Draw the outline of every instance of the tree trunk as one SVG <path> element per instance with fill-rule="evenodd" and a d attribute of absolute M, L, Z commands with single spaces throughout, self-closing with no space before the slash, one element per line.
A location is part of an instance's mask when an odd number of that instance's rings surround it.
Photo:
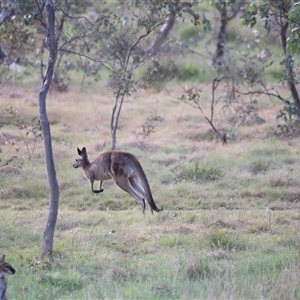
<path fill-rule="evenodd" d="M 13 7 L 9 7 L 8 4 L 6 7 L 5 3 L 3 6 L 2 4 L 2 8 L 3 8 L 1 12 L 0 13 L 0 25 L 2 25 L 2 23 L 3 23 L 8 19 L 14 16 L 15 15 L 15 11 Z"/>
<path fill-rule="evenodd" d="M 294 59 L 291 55 L 287 55 L 286 49 L 287 45 L 287 33 L 289 25 L 287 21 L 286 22 L 286 17 L 288 14 L 290 7 L 288 6 L 282 6 L 281 8 L 280 23 L 281 29 L 280 33 L 282 46 L 285 56 L 285 61 L 286 73 L 288 85 L 294 101 L 295 106 L 299 109 L 300 109 L 300 100 L 295 81 L 293 68 L 294 66 Z"/>
<path fill-rule="evenodd" d="M 42 249 L 42 257 L 52 253 L 53 249 L 53 237 L 57 218 L 59 201 L 59 187 L 57 179 L 53 155 L 51 133 L 47 114 L 46 99 L 49 88 L 52 80 L 57 48 L 55 37 L 55 18 L 52 0 L 45 0 L 48 21 L 47 34 L 47 41 L 49 52 L 48 68 L 39 93 L 39 113 L 42 129 L 44 143 L 45 157 L 50 195 L 48 217 L 45 228 L 44 233 Z"/>
<path fill-rule="evenodd" d="M 118 92 L 117 92 L 114 105 L 112 110 L 111 117 L 110 127 L 111 131 L 111 145 L 110 150 L 115 150 L 116 146 L 117 139 L 116 138 L 116 133 L 118 125 L 123 102 L 125 97 L 124 92 L 120 91 L 123 89 L 121 88 L 119 88 Z"/>
<path fill-rule="evenodd" d="M 160 48 L 166 39 L 174 24 L 176 19 L 176 13 L 180 1 L 179 0 L 175 0 L 173 4 L 173 8 L 171 11 L 167 16 L 165 21 L 153 45 L 146 51 L 146 55 L 149 56 L 154 56 L 159 52 Z"/>
<path fill-rule="evenodd" d="M 225 4 L 219 9 L 218 9 L 220 17 L 220 25 L 217 40 L 216 50 L 215 54 L 213 58 L 213 66 L 217 68 L 222 67 L 224 63 L 224 56 L 225 50 L 224 52 L 226 42 L 225 37 L 226 39 L 226 30 L 228 21 L 227 12 L 227 8 Z"/>
<path fill-rule="evenodd" d="M 237 15 L 246 2 L 245 0 L 238 0 L 234 1 L 226 2 L 220 4 L 216 6 L 219 13 L 220 19 L 220 24 L 217 38 L 216 51 L 212 59 L 212 65 L 218 69 L 223 66 L 225 58 L 226 32 L 227 26 L 229 21 L 233 20 Z"/>

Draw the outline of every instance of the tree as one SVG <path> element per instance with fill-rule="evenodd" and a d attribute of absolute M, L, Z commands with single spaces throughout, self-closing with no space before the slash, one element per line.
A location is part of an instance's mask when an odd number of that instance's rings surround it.
<path fill-rule="evenodd" d="M 1 46 L 0 51 L 0 59 L 2 59 L 8 64 L 14 61 L 20 61 L 24 62 L 27 53 L 34 53 L 36 38 L 37 37 L 34 26 L 34 20 L 32 12 L 35 7 L 35 3 L 31 1 L 11 0 L 5 0 L 1 2 L 0 19 L 0 35 L 1 39 L 0 42 Z"/>
<path fill-rule="evenodd" d="M 264 20 L 264 26 L 269 33 L 271 30 L 279 32 L 280 40 L 284 55 L 283 65 L 285 66 L 285 79 L 289 87 L 293 99 L 294 105 L 299 115 L 300 111 L 300 97 L 296 86 L 298 81 L 297 77 L 294 71 L 295 63 L 295 56 L 293 56 L 294 52 L 289 50 L 295 50 L 295 39 L 290 39 L 290 36 L 294 37 L 297 35 L 299 25 L 296 22 L 297 18 L 294 11 L 299 12 L 298 3 L 293 4 L 292 0 L 264 0 L 258 3 L 254 2 L 247 6 L 243 16 L 245 25 L 253 27 L 257 24 L 257 18 Z M 291 24 L 295 26 L 292 32 L 291 30 Z"/>
<path fill-rule="evenodd" d="M 55 36 L 55 15 L 52 0 L 44 0 L 41 7 L 38 7 L 39 13 L 38 18 L 40 22 L 46 30 L 46 37 L 49 54 L 48 66 L 39 93 L 39 113 L 44 143 L 45 157 L 50 195 L 48 216 L 44 232 L 42 251 L 42 257 L 52 253 L 53 249 L 53 240 L 58 211 L 59 201 L 59 187 L 57 179 L 53 155 L 51 133 L 47 113 L 46 99 L 52 79 L 57 52 L 57 48 Z M 47 21 L 44 21 L 43 13 L 45 8 L 47 16 Z"/>
<path fill-rule="evenodd" d="M 184 2 L 182 3 L 178 0 L 142 1 L 132 1 L 131 10 L 124 10 L 126 15 L 115 17 L 118 23 L 113 30 L 109 30 L 105 36 L 105 46 L 103 49 L 101 60 L 110 73 L 110 77 L 111 85 L 114 90 L 115 98 L 112 110 L 110 123 L 111 139 L 111 143 L 110 150 L 115 149 L 117 140 L 116 136 L 122 107 L 125 98 L 144 86 L 147 80 L 146 76 L 136 76 L 136 70 L 149 63 L 157 64 L 158 54 L 163 55 L 160 51 L 163 44 L 172 28 L 177 17 L 183 17 L 184 12 L 192 17 L 192 21 L 195 25 L 199 23 L 199 15 L 193 12 L 191 8 L 192 4 Z M 135 11 L 136 6 L 140 9 L 138 15 Z M 158 28 L 160 28 L 158 35 L 154 37 Z M 125 7 L 128 8 L 128 3 Z"/>
<path fill-rule="evenodd" d="M 288 22 L 291 29 L 288 41 L 287 42 L 288 51 L 293 54 L 300 53 L 300 2 L 297 2 L 293 3 L 289 11 L 288 16 Z"/>
<path fill-rule="evenodd" d="M 228 23 L 229 22 L 234 19 L 241 10 L 247 0 L 231 0 L 230 2 L 225 0 L 217 0 L 212 3 L 216 8 L 219 14 L 219 18 L 220 22 L 218 30 L 216 45 L 216 50 L 213 56 L 213 65 L 217 68 L 221 67 L 224 63 L 224 59 L 226 43 L 226 31 Z"/>

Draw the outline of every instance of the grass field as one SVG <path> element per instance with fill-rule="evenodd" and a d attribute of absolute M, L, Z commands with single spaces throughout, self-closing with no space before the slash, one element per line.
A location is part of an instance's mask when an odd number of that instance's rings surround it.
<path fill-rule="evenodd" d="M 263 98 L 259 103 L 259 114 L 267 122 L 239 128 L 234 139 L 225 145 L 208 134 L 210 128 L 198 111 L 175 99 L 180 96 L 180 88 L 170 86 L 170 92 L 155 93 L 150 91 L 138 93 L 124 103 L 118 134 L 117 148 L 134 153 L 139 159 L 148 177 L 157 206 L 165 208 L 163 212 L 143 216 L 136 201 L 111 182 L 104 182 L 104 193 L 93 194 L 81 171 L 73 169 L 72 165 L 77 155 L 76 148 L 86 146 L 91 160 L 110 147 L 109 123 L 113 96 L 105 87 L 80 90 L 74 87 L 67 93 L 50 93 L 47 100 L 57 174 L 60 187 L 60 207 L 55 236 L 53 258 L 45 261 L 39 259 L 44 228 L 48 211 L 48 189 L 42 141 L 26 134 L 33 118 L 38 116 L 38 90 L 6 86 L 0 90 L 0 116 L 1 126 L 0 141 L 2 162 L 15 155 L 15 159 L 8 167 L 0 169 L 0 253 L 4 253 L 17 272 L 14 276 L 9 277 L 8 299 L 277 299 L 300 299 L 300 214 L 299 210 L 300 160 L 300 141 L 296 135 L 286 137 L 277 134 L 275 117 L 282 104 Z M 18 111 L 19 118 L 28 128 L 19 130 L 6 110 L 9 106 Z M 210 85 L 202 84 L 203 106 L 209 111 Z M 148 117 L 155 123 L 154 133 L 143 136 L 143 127 Z"/>

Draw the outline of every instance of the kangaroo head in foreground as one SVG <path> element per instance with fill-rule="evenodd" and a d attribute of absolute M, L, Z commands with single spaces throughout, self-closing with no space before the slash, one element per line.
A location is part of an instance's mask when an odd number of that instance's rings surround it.
<path fill-rule="evenodd" d="M 5 277 L 4 278 L 4 274 L 9 274 L 11 275 L 15 273 L 16 272 L 15 270 L 9 263 L 5 262 L 5 255 L 3 255 L 0 261 L 0 300 L 7 300 L 6 295 L 7 285 L 7 281 Z"/>
<path fill-rule="evenodd" d="M 78 147 L 77 149 L 78 157 L 73 165 L 74 168 L 82 167 L 85 177 L 90 181 L 92 192 L 97 193 L 103 192 L 102 185 L 103 181 L 112 179 L 119 187 L 134 197 L 140 205 L 143 215 L 145 211 L 145 201 L 147 202 L 150 208 L 150 212 L 153 213 L 153 210 L 159 213 L 163 209 L 158 209 L 154 201 L 147 178 L 137 158 L 131 153 L 115 150 L 102 153 L 101 155 L 92 162 L 89 161 L 86 149 L 84 146 L 81 151 Z M 94 190 L 94 181 L 100 181 L 99 188 L 98 190 Z"/>

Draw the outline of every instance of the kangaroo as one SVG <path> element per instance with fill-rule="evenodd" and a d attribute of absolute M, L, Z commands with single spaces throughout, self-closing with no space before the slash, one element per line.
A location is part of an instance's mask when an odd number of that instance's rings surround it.
<path fill-rule="evenodd" d="M 114 150 L 103 153 L 91 163 L 88 158 L 87 152 L 84 146 L 81 151 L 78 147 L 77 150 L 79 157 L 73 165 L 74 168 L 82 167 L 85 177 L 90 181 L 91 187 L 93 193 L 99 193 L 103 192 L 102 185 L 103 181 L 113 179 L 116 184 L 122 189 L 134 197 L 140 205 L 143 215 L 145 212 L 145 199 L 147 202 L 151 212 L 153 215 L 153 210 L 159 212 L 164 209 L 158 209 L 154 201 L 147 178 L 143 170 L 141 165 L 137 159 L 133 154 L 126 152 Z M 98 190 L 94 190 L 94 181 L 100 181 L 99 188 Z"/>
<path fill-rule="evenodd" d="M 16 272 L 15 270 L 9 263 L 5 262 L 5 255 L 3 255 L 0 261 L 0 300 L 7 300 L 6 295 L 7 285 L 7 281 L 5 277 L 4 278 L 4 274 L 13 274 Z"/>

